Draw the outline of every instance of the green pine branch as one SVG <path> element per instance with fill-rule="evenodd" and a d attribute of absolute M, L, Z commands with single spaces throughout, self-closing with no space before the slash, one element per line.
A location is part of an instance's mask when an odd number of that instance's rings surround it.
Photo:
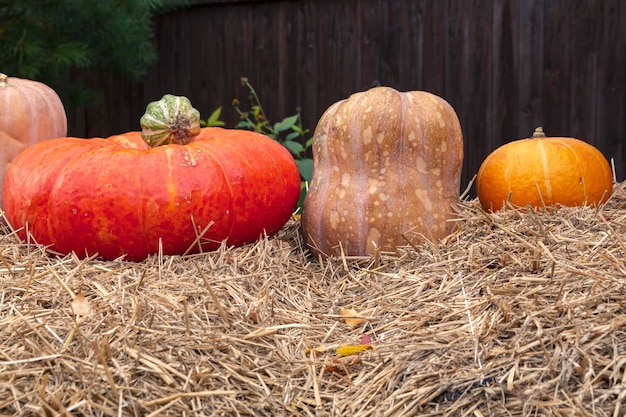
<path fill-rule="evenodd" d="M 22 0 L 18 2 L 11 0 L 0 0 L 0 70 L 8 75 L 38 80 L 44 82 L 62 93 L 63 87 L 71 84 L 67 78 L 68 71 L 75 71 L 107 73 L 112 76 L 129 77 L 136 80 L 144 75 L 148 67 L 156 58 L 156 51 L 153 41 L 153 22 L 156 14 L 186 4 L 186 0 L 110 0 L 104 1 L 82 0 Z"/>

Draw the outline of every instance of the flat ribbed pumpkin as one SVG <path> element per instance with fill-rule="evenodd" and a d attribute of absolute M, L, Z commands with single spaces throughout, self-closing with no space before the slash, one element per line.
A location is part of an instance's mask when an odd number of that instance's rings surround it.
<path fill-rule="evenodd" d="M 40 82 L 7 76 L 0 72 L 0 191 L 3 187 L 7 166 L 19 153 L 29 146 L 43 141 L 67 135 L 67 122 L 64 107 L 59 97 L 53 89 Z M 1 192 L 0 192 L 0 208 L 4 207 Z"/>
<path fill-rule="evenodd" d="M 332 105 L 322 116 L 315 130 L 313 141 L 314 172 L 302 209 L 302 228 L 306 242 L 313 251 L 325 255 L 360 255 L 373 254 L 380 250 L 394 250 L 398 246 L 427 239 L 435 241 L 448 235 L 454 226 L 450 220 L 453 206 L 459 199 L 461 169 L 463 156 L 463 141 L 459 121 L 452 107 L 440 97 L 424 91 L 399 92 L 389 87 L 377 87 L 351 96 Z"/>
<path fill-rule="evenodd" d="M 33 145 L 17 156 L 7 171 L 4 193 L 6 217 L 23 240 L 30 236 L 35 241 L 63 254 L 74 252 L 80 257 L 96 255 L 109 260 L 124 256 L 128 260 L 141 260 L 151 254 L 175 255 L 217 249 L 225 240 L 228 245 L 238 246 L 278 232 L 290 217 L 298 201 L 301 187 L 299 171 L 293 158 L 285 148 L 267 136 L 250 131 L 216 128 L 200 128 L 196 113 L 188 101 L 167 94 L 162 101 L 148 106 L 144 139 L 141 132 L 131 132 L 106 138 L 59 138 Z M 158 108 L 168 108 L 171 131 L 154 122 L 165 115 Z"/>
<path fill-rule="evenodd" d="M 598 149 L 581 140 L 568 137 L 546 137 L 540 126 L 530 138 L 520 139 L 503 145 L 492 152 L 482 163 L 477 175 L 476 184 L 477 195 L 484 210 L 493 211 L 500 210 L 507 201 L 517 206 L 549 207 L 564 206 L 597 205 L 604 202 L 611 196 L 613 184 L 612 172 L 608 161 Z"/>

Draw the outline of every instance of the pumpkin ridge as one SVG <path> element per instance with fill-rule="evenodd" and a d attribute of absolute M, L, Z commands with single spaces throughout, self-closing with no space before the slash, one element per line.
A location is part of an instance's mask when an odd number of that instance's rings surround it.
<path fill-rule="evenodd" d="M 540 188 L 539 190 L 542 201 L 552 201 L 552 185 L 550 179 L 550 165 L 546 150 L 541 138 L 534 138 L 538 146 L 539 150 L 539 154 L 541 159 L 543 172 L 544 184 L 546 191 L 547 196 L 541 196 Z"/>
<path fill-rule="evenodd" d="M 610 182 L 612 186 L 614 182 L 614 175 L 613 171 L 609 165 L 604 163 L 605 159 L 602 153 L 596 148 L 590 149 L 594 159 L 599 167 L 601 167 L 603 172 L 603 176 L 608 177 Z M 611 190 L 608 190 L 608 195 L 601 197 L 601 202 L 606 202 L 611 196 L 612 192 L 612 188 L 611 186 Z"/>
<path fill-rule="evenodd" d="M 359 224 L 364 224 L 364 219 L 366 215 L 365 211 L 367 210 L 365 199 L 361 198 L 353 198 L 354 210 L 356 214 L 354 222 L 350 225 L 348 232 L 354 238 L 356 242 L 363 242 L 364 245 L 367 246 L 366 238 L 369 233 L 369 227 L 355 228 L 354 223 Z M 352 155 L 355 161 L 354 162 L 360 166 L 366 166 L 362 158 L 363 154 L 363 147 L 360 143 L 362 139 L 361 134 L 356 134 L 357 140 L 350 140 L 350 155 Z M 362 121 L 360 113 L 352 112 L 351 119 L 349 123 L 350 129 L 357 132 L 361 132 Z M 358 94 L 355 106 L 361 106 L 366 96 Z M 352 179 L 358 181 L 357 187 L 360 188 L 360 184 L 363 179 L 362 176 L 357 174 L 356 178 Z M 341 108 L 346 109 L 347 103 L 345 101 Z M 352 248 L 342 248 L 346 251 L 354 250 Z M 348 138 L 353 138 L 354 136 L 351 131 Z M 365 248 L 357 248 L 360 252 Z M 351 178 L 354 172 L 349 172 Z M 342 213 L 338 213 L 341 219 Z"/>
<path fill-rule="evenodd" d="M 194 145 L 201 149 L 216 165 L 218 167 L 222 177 L 222 181 L 226 184 L 229 194 L 229 200 L 228 210 L 232 215 L 229 216 L 230 224 L 228 228 L 228 232 L 227 237 L 231 236 L 235 223 L 235 219 L 233 203 L 234 194 L 233 189 L 228 176 L 224 167 L 220 160 L 214 155 L 208 147 L 202 146 L 202 141 L 189 143 L 191 144 L 188 145 L 194 147 Z"/>
<path fill-rule="evenodd" d="M 93 254 L 97 251 L 99 255 L 111 258 L 122 255 L 118 239 L 107 240 L 96 249 L 95 240 L 103 240 L 103 233 L 108 233 L 110 229 L 108 222 L 110 219 L 104 213 L 112 207 L 101 204 L 106 200 L 103 196 L 93 191 L 102 182 L 102 178 L 109 174 L 106 170 L 98 169 L 99 162 L 106 158 L 114 165 L 119 158 L 115 155 L 127 150 L 119 149 L 113 143 L 103 138 L 93 138 L 96 140 L 80 140 L 80 145 L 85 147 L 85 151 L 76 154 L 76 158 L 67 163 L 67 177 L 60 186 L 59 195 L 65 195 L 67 184 L 72 182 L 71 177 L 81 175 L 89 179 L 86 195 L 94 192 L 95 198 L 88 198 L 92 203 L 88 206 L 84 206 L 85 195 L 81 199 L 75 198 L 72 202 L 80 207 L 85 216 L 91 213 L 98 221 L 89 225 L 87 231 L 94 234 L 88 238 L 81 236 L 80 241 L 89 241 L 85 246 L 86 253 Z M 140 202 L 143 197 L 144 187 L 136 186 L 131 194 Z M 68 234 L 62 251 L 67 251 L 75 245 L 73 237 Z M 142 170 L 140 166 L 134 166 L 126 171 L 126 175 L 137 173 Z M 63 234 L 64 228 L 62 223 L 57 223 L 57 234 Z M 57 218 L 66 218 L 64 211 L 57 211 Z M 95 175 L 82 175 L 85 171 L 94 169 Z M 50 199 L 51 204 L 62 199 L 52 195 Z M 80 224 L 68 219 L 68 225 L 75 227 Z M 146 239 L 144 235 L 140 242 L 146 248 Z M 143 225 L 139 225 L 136 230 L 143 231 Z M 124 181 L 124 185 L 128 186 L 131 181 Z M 116 181 L 113 186 L 119 186 L 120 181 Z M 137 179 L 132 184 L 138 184 Z M 56 210 L 61 210 L 61 205 Z M 133 154 L 139 151 L 133 150 Z M 141 204 L 134 207 L 141 207 Z M 129 179 L 125 175 L 124 179 Z"/>
<path fill-rule="evenodd" d="M 47 199 L 46 212 L 50 214 L 49 218 L 59 218 L 60 205 L 54 204 L 56 196 L 65 192 L 65 181 L 69 176 L 73 176 L 76 172 L 75 168 L 77 160 L 81 162 L 80 166 L 86 162 L 85 154 L 77 153 L 70 155 L 70 158 L 63 160 L 57 175 L 51 183 L 50 193 Z M 54 223 L 49 220 L 47 222 L 51 242 L 57 242 L 57 247 L 62 250 L 71 246 L 72 242 L 71 238 L 62 232 L 62 228 L 58 228 L 58 223 Z M 94 143 L 86 143 L 83 140 L 76 138 L 75 146 L 86 148 L 92 147 Z M 47 158 L 41 158 L 43 162 Z"/>
<path fill-rule="evenodd" d="M 328 120 L 335 118 L 338 111 L 345 99 L 333 104 L 327 111 L 323 113 L 314 132 L 315 141 L 312 148 L 313 163 L 314 167 L 312 176 L 307 194 L 325 196 L 329 194 L 330 185 L 330 181 L 321 179 L 322 175 L 322 170 L 328 165 L 328 161 L 331 157 L 328 152 L 327 141 L 330 134 L 331 126 Z M 312 239 L 312 236 L 323 236 L 323 224 L 320 219 L 324 218 L 323 214 L 325 210 L 322 204 L 318 204 L 312 205 L 312 200 L 318 200 L 310 197 L 305 199 L 302 209 L 302 219 L 309 217 L 320 220 L 313 222 L 301 221 L 303 233 L 306 239 Z M 311 245 L 322 249 L 327 243 L 318 241 L 313 241 Z"/>
<path fill-rule="evenodd" d="M 228 183 L 233 186 L 232 190 L 233 196 L 242 195 L 248 196 L 251 203 L 242 206 L 234 205 L 231 211 L 234 224 L 259 224 L 260 217 L 256 212 L 258 203 L 264 204 L 276 211 L 287 214 L 285 218 L 280 220 L 280 225 L 274 220 L 262 221 L 263 225 L 260 229 L 260 233 L 275 234 L 289 218 L 299 198 L 301 189 L 300 174 L 293 158 L 287 149 L 283 147 L 274 140 L 264 135 L 254 132 L 241 132 L 221 129 L 220 137 L 215 137 L 222 146 L 218 149 L 222 149 L 228 154 L 212 156 L 217 159 L 227 157 L 224 161 L 228 162 L 232 156 L 241 161 L 253 175 L 247 179 L 232 175 L 227 163 L 224 169 Z M 261 195 L 250 185 L 250 179 L 263 173 L 272 177 L 275 183 L 271 184 L 272 193 Z M 256 153 L 253 157 L 242 145 L 253 141 L 257 142 Z M 240 233 L 238 239 L 247 242 L 258 239 L 258 235 L 253 236 L 249 233 Z M 209 135 L 221 128 L 206 128 Z M 284 171 L 285 165 L 291 165 L 296 169 Z M 232 141 L 225 142 L 224 139 L 229 135 L 234 137 Z M 264 162 L 263 166 L 258 164 L 257 158 L 261 158 Z M 286 175 L 278 175 L 281 171 Z M 233 211 L 237 206 L 239 210 Z M 239 182 L 241 178 L 245 182 Z"/>
<path fill-rule="evenodd" d="M 140 233 L 143 241 L 144 247 L 148 248 L 159 244 L 159 238 L 162 246 L 164 236 L 158 236 L 156 242 L 152 242 L 148 235 L 150 231 L 147 226 L 148 221 L 148 217 L 145 213 L 150 213 L 149 205 L 151 201 L 149 194 L 153 190 L 149 190 L 144 187 L 138 187 L 139 194 L 142 212 L 138 217 L 140 220 Z M 161 165 L 161 163 L 153 164 L 161 167 L 166 166 L 168 173 L 171 173 L 167 176 L 168 184 L 159 184 L 159 186 L 165 186 L 172 195 L 176 195 L 176 183 L 173 179 L 172 175 L 173 171 L 172 154 L 176 148 L 175 146 L 164 145 L 160 145 L 160 152 L 153 152 L 159 147 L 151 147 L 146 150 L 139 150 L 138 152 L 152 153 L 152 157 L 158 160 L 164 156 L 167 165 Z M 141 173 L 144 169 L 134 170 L 137 176 L 135 184 L 140 183 Z"/>
<path fill-rule="evenodd" d="M 583 173 L 583 162 L 578 155 L 573 149 L 570 145 L 569 141 L 563 139 L 559 139 L 559 143 L 560 143 L 567 149 L 577 162 L 577 166 L 580 179 L 583 188 L 584 200 L 579 203 L 586 204 L 588 199 L 588 191 L 586 179 Z"/>
<path fill-rule="evenodd" d="M 20 92 L 23 99 L 30 98 L 26 102 L 29 114 L 38 114 L 37 106 L 34 104 L 44 101 L 46 108 L 52 108 L 56 105 L 53 100 L 53 96 L 49 94 L 45 94 L 37 84 L 20 82 Z M 54 118 L 50 118 L 49 121 L 53 122 L 53 126 L 50 126 L 48 130 L 54 132 L 65 132 L 67 129 L 67 121 L 64 125 L 61 121 Z M 27 143 L 32 144 L 36 142 L 37 134 L 37 128 L 35 124 L 27 124 L 29 132 L 28 133 L 29 138 Z M 60 127 L 56 122 L 61 122 Z"/>
<path fill-rule="evenodd" d="M 397 93 L 399 97 L 401 105 L 400 120 L 400 129 L 399 140 L 396 141 L 398 147 L 397 151 L 403 161 L 402 160 L 402 165 L 406 165 L 404 161 L 406 154 L 404 147 L 404 141 L 400 139 L 407 137 L 406 126 L 405 119 L 406 121 L 406 113 L 409 105 L 414 105 L 408 98 L 408 96 Z M 407 180 L 408 173 L 404 175 L 399 175 L 396 179 L 399 189 L 406 192 L 408 191 Z M 403 233 L 408 232 L 411 227 L 407 216 L 402 216 L 402 225 Z M 406 195 L 401 195 L 402 202 L 406 201 Z"/>
<path fill-rule="evenodd" d="M 51 108 L 55 105 L 52 99 L 53 97 L 47 94 L 43 94 L 40 90 L 37 90 L 31 87 L 30 86 L 29 90 L 36 94 L 39 100 L 41 100 L 46 103 L 47 108 Z M 62 132 L 67 130 L 67 122 L 64 123 L 60 120 L 52 118 L 51 120 L 53 124 L 50 128 L 51 131 L 55 131 Z M 33 103 L 30 101 L 29 106 L 31 111 L 36 112 L 36 109 L 32 109 Z"/>

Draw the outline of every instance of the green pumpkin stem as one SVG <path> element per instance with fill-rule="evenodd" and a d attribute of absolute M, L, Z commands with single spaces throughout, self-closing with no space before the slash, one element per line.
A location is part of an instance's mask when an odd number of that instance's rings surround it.
<path fill-rule="evenodd" d="M 161 100 L 152 102 L 147 105 L 146 112 L 142 117 L 140 121 L 142 129 L 142 138 L 152 147 L 170 144 L 174 144 L 185 145 L 192 141 L 194 137 L 200 133 L 200 113 L 192 106 L 190 101 L 185 97 L 166 94 Z"/>

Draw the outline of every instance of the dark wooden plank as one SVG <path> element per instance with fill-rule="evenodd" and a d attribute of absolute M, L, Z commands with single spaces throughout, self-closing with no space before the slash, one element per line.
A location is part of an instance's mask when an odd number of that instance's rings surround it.
<path fill-rule="evenodd" d="M 464 182 L 468 182 L 477 172 L 480 164 L 486 155 L 496 148 L 499 144 L 495 126 L 495 103 L 494 72 L 498 70 L 491 64 L 494 58 L 493 21 L 493 2 L 482 0 L 470 2 L 463 11 L 462 30 L 464 38 L 463 44 L 464 58 L 462 62 L 464 67 L 463 92 L 466 97 L 457 111 L 464 122 L 465 150 L 466 148 L 463 174 Z"/>
<path fill-rule="evenodd" d="M 447 29 L 448 6 L 449 0 L 441 0 L 428 2 L 427 7 L 427 11 L 424 16 L 422 45 L 423 55 L 422 82 L 423 81 L 422 89 L 443 97 L 445 89 L 445 36 Z"/>
<path fill-rule="evenodd" d="M 570 100 L 568 101 L 570 85 L 571 51 L 570 46 L 571 32 L 569 15 L 574 1 L 566 0 L 549 0 L 544 2 L 544 32 L 545 36 L 544 51 L 544 79 L 543 98 L 544 120 L 543 124 L 545 133 L 550 136 L 567 136 L 569 131 Z"/>
<path fill-rule="evenodd" d="M 579 0 L 571 3 L 570 18 L 571 33 L 568 47 L 570 51 L 569 72 L 570 76 L 569 91 L 564 92 L 563 96 L 569 95 L 569 112 L 567 129 L 562 134 L 579 138 L 596 145 L 598 145 L 594 134 L 597 117 L 597 108 L 589 103 L 596 101 L 596 95 L 598 79 L 597 51 L 600 46 L 602 31 L 602 14 L 597 12 L 603 9 L 597 0 Z"/>
<path fill-rule="evenodd" d="M 517 76 L 515 82 L 518 96 L 517 105 L 517 112 L 518 116 L 515 133 L 512 139 L 516 138 L 529 137 L 536 127 L 543 125 L 543 103 L 542 98 L 543 94 L 544 40 L 544 17 L 543 0 L 525 0 L 524 2 L 512 2 L 513 13 L 516 17 L 515 26 L 516 30 L 514 46 L 516 52 L 514 65 L 517 71 Z"/>
<path fill-rule="evenodd" d="M 511 0 L 493 1 L 493 48 L 494 48 L 492 65 L 493 69 L 493 94 L 494 100 L 493 104 L 494 120 L 494 140 L 498 143 L 507 142 L 515 138 L 517 127 L 517 105 L 519 98 L 515 80 L 517 72 L 515 57 L 514 29 Z"/>
<path fill-rule="evenodd" d="M 403 90 L 425 90 L 444 97 L 456 109 L 464 132 L 466 155 L 463 171 L 464 184 L 474 175 L 485 156 L 502 143 L 530 135 L 535 126 L 542 124 L 549 135 L 579 136 L 598 146 L 609 158 L 615 158 L 619 180 L 626 174 L 626 61 L 626 1 L 620 0 L 264 0 L 250 1 L 196 0 L 188 7 L 160 16 L 155 23 L 155 37 L 159 58 L 141 83 L 86 75 L 87 83 L 104 91 L 102 104 L 68 113 L 71 134 L 82 136 L 104 136 L 138 128 L 138 121 L 147 103 L 169 93 L 188 95 L 206 118 L 217 106 L 224 106 L 224 119 L 232 126 L 238 118 L 229 103 L 236 97 L 245 102 L 248 93 L 240 84 L 240 77 L 247 76 L 254 85 L 272 121 L 293 114 L 298 105 L 302 108 L 305 126 L 313 129 L 323 111 L 336 101 L 369 87 L 375 81 Z"/>
<path fill-rule="evenodd" d="M 448 6 L 448 34 L 446 44 L 445 91 L 442 97 L 455 109 L 461 125 L 464 141 L 465 154 L 462 172 L 463 179 L 462 188 L 464 189 L 477 170 L 477 165 L 482 157 L 472 145 L 472 138 L 476 138 L 478 134 L 472 115 L 463 109 L 468 109 L 476 99 L 475 95 L 475 83 L 467 82 L 476 76 L 472 63 L 474 45 L 469 35 L 471 22 L 469 17 L 474 6 L 469 0 L 461 2 L 450 2 Z"/>
<path fill-rule="evenodd" d="M 598 80 L 595 97 L 596 101 L 590 104 L 597 106 L 597 115 L 595 136 L 600 150 L 610 159 L 614 159 L 617 178 L 622 180 L 626 175 L 626 78 L 624 69 L 626 65 L 626 24 L 626 2 L 617 0 L 604 0 L 602 7 L 602 36 L 598 53 Z"/>

